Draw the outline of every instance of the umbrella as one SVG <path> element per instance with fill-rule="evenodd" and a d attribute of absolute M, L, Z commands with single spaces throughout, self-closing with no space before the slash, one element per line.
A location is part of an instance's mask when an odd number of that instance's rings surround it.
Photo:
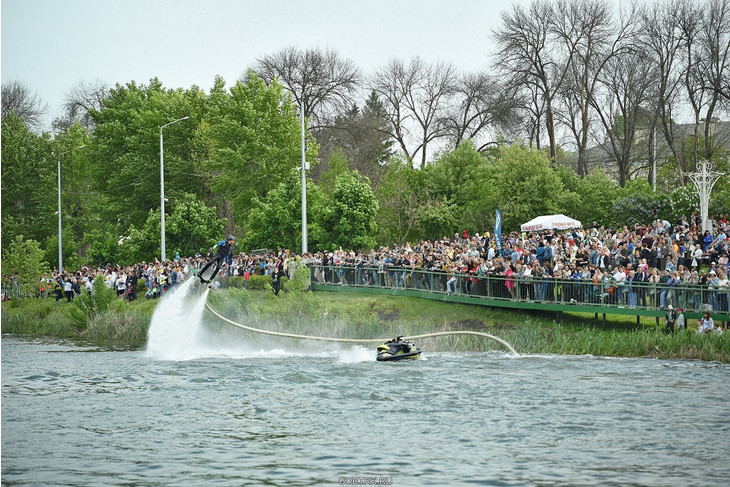
<path fill-rule="evenodd" d="M 581 227 L 582 225 L 580 221 L 568 217 L 562 214 L 557 214 L 555 215 L 545 215 L 537 217 L 522 225 L 521 226 L 521 231 L 525 232 L 537 230 L 558 229 L 564 229 Z"/>

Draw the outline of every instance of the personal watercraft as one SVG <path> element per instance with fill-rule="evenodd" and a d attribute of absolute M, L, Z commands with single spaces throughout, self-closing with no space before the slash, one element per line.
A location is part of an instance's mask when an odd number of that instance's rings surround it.
<path fill-rule="evenodd" d="M 398 336 L 397 338 L 392 339 L 377 347 L 377 361 L 415 360 L 419 358 L 421 353 L 421 349 L 415 346 L 413 342 L 406 340 L 402 340 L 402 336 Z"/>

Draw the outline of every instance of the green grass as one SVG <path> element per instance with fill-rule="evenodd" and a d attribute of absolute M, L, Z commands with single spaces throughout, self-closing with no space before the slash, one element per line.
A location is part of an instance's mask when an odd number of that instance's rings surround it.
<path fill-rule="evenodd" d="M 606 321 L 606 330 L 602 331 L 602 319 L 596 320 L 593 314 L 564 313 L 562 322 L 558 325 L 552 312 L 519 312 L 502 309 L 405 297 L 323 292 L 281 292 L 277 298 L 269 291 L 247 291 L 240 288 L 209 294 L 209 304 L 217 311 L 230 319 L 258 328 L 295 334 L 347 338 L 387 338 L 399 335 L 415 335 L 438 331 L 469 330 L 490 333 L 506 340 L 521 354 L 589 354 L 599 356 L 677 358 L 730 362 L 730 332 L 720 336 L 687 332 L 668 335 L 657 329 L 655 318 L 643 318 L 637 327 L 635 316 L 616 316 Z M 52 336 L 104 342 L 112 341 L 139 346 L 144 344 L 151 316 L 158 301 L 108 302 L 101 311 L 52 299 L 29 299 L 2 304 L 2 332 L 39 336 Z M 419 345 L 425 350 L 483 351 L 504 349 L 499 343 L 478 336 L 449 336 L 420 340 Z M 206 326 L 220 334 L 249 333 L 234 328 L 206 312 Z"/>

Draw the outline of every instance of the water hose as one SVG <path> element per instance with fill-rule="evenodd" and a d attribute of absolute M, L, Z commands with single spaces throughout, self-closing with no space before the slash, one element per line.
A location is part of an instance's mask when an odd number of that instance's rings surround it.
<path fill-rule="evenodd" d="M 383 343 L 390 339 L 359 339 L 339 338 L 315 336 L 302 335 L 278 332 L 254 328 L 233 321 L 225 317 L 213 310 L 206 301 L 205 306 L 208 311 L 223 321 L 234 326 L 248 331 L 275 336 L 290 338 L 351 343 Z M 472 335 L 485 337 L 498 342 L 505 346 L 514 356 L 520 356 L 509 343 L 502 339 L 487 333 L 472 331 L 445 331 L 402 337 L 409 340 L 415 339 L 449 335 Z"/>

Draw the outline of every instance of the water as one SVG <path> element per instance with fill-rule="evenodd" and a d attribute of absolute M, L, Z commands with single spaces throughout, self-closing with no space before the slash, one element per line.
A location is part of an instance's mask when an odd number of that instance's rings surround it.
<path fill-rule="evenodd" d="M 427 360 L 405 363 L 376 363 L 374 349 L 311 342 L 295 348 L 274 338 L 265 347 L 251 346 L 244 333 L 218 346 L 195 321 L 197 300 L 185 313 L 156 319 L 147 350 L 112 350 L 50 340 L 30 340 L 9 336 L 2 337 L 2 485 L 16 485 L 337 485 L 342 482 L 377 480 L 394 485 L 709 485 L 725 485 L 730 474 L 727 458 L 730 423 L 727 418 L 730 377 L 728 365 L 698 362 L 551 356 L 513 356 L 501 353 L 463 353 L 423 351 Z"/>

